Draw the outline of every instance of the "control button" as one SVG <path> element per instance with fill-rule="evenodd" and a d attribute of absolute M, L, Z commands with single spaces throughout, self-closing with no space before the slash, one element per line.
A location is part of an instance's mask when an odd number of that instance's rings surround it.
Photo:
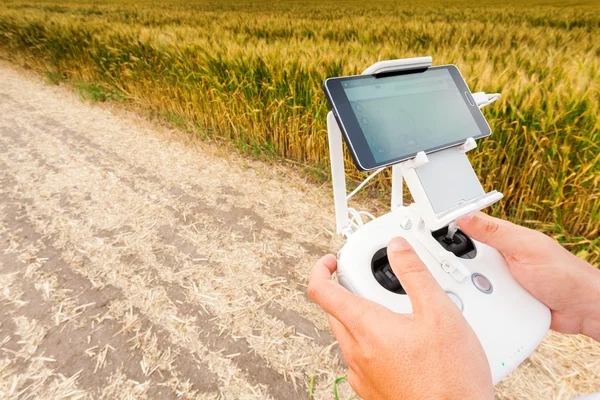
<path fill-rule="evenodd" d="M 449 263 L 445 261 L 440 264 L 442 268 L 446 273 L 450 273 L 451 272 L 451 268 Z"/>
<path fill-rule="evenodd" d="M 463 309 L 463 304 L 459 297 L 455 294 L 452 292 L 447 291 L 446 293 L 453 302 L 459 309 L 462 313 Z"/>
<path fill-rule="evenodd" d="M 492 292 L 493 291 L 493 287 L 490 281 L 484 276 L 478 273 L 476 273 L 472 275 L 472 281 L 476 288 L 482 292 L 488 294 Z"/>
<path fill-rule="evenodd" d="M 468 277 L 470 272 L 466 268 L 459 260 L 455 259 L 456 260 L 443 260 L 440 264 L 441 268 L 453 278 L 459 282 L 461 282 Z M 440 254 L 440 258 L 444 258 L 445 254 Z"/>

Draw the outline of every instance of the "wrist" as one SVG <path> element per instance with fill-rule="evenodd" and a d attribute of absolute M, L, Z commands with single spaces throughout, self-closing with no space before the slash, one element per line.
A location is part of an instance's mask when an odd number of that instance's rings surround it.
<path fill-rule="evenodd" d="M 597 341 L 600 341 L 600 270 L 587 263 L 581 262 L 585 264 L 587 274 L 585 274 L 580 278 L 587 282 L 586 289 L 588 295 L 584 296 L 585 300 L 583 304 L 581 304 L 582 313 L 581 318 L 580 333 L 589 337 Z"/>

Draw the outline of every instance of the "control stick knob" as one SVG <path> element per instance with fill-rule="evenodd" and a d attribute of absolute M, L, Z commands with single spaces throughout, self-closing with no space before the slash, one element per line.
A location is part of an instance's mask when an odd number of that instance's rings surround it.
<path fill-rule="evenodd" d="M 433 232 L 432 235 L 444 249 L 451 252 L 457 257 L 469 259 L 475 258 L 477 252 L 473 242 L 467 235 L 457 228 L 453 235 L 448 235 L 448 226 Z"/>

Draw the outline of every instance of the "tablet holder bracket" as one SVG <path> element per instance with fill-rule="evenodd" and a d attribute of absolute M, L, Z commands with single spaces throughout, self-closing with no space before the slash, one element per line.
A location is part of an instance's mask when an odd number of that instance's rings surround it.
<path fill-rule="evenodd" d="M 428 229 L 433 231 L 446 226 L 462 216 L 474 213 L 500 200 L 504 196 L 496 190 L 485 193 L 466 155 L 467 152 L 478 146 L 471 136 L 463 144 L 427 155 L 420 151 L 414 158 L 392 165 L 392 181 L 391 208 L 392 212 L 403 206 L 403 180 L 405 181 L 419 210 L 422 219 Z M 341 131 L 332 112 L 327 115 L 328 137 L 336 219 L 336 232 L 348 237 L 354 232 L 349 218 Z M 381 61 L 372 65 L 364 71 L 363 75 L 381 76 L 397 73 L 416 73 L 424 71 L 431 66 L 432 58 L 428 57 Z"/>

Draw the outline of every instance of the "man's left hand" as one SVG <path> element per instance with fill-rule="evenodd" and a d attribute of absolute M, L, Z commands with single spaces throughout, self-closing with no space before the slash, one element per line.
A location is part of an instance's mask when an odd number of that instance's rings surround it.
<path fill-rule="evenodd" d="M 488 361 L 478 339 L 458 308 L 449 298 L 406 240 L 396 237 L 389 243 L 387 252 L 391 267 L 407 293 L 412 303 L 413 313 L 405 315 L 395 313 L 364 298 L 355 295 L 330 279 L 336 268 L 336 258 L 329 254 L 317 262 L 312 271 L 308 288 L 308 295 L 328 313 L 332 331 L 337 339 L 349 369 L 347 377 L 349 383 L 356 393 L 365 399 L 493 399 L 493 388 Z"/>

